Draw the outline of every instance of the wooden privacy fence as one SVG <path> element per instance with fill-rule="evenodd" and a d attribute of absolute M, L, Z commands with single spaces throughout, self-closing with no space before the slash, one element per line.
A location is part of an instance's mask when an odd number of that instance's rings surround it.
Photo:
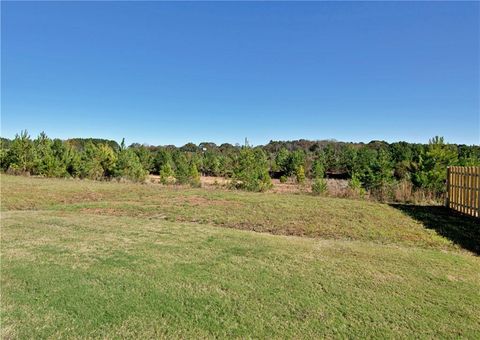
<path fill-rule="evenodd" d="M 446 203 L 447 207 L 472 216 L 480 217 L 480 166 L 452 166 L 447 168 L 447 196 Z"/>

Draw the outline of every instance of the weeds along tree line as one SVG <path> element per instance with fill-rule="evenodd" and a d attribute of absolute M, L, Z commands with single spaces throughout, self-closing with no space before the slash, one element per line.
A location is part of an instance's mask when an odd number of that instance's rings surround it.
<path fill-rule="evenodd" d="M 32 140 L 25 130 L 11 140 L 1 138 L 0 158 L 2 171 L 12 174 L 26 174 L 50 177 L 69 177 L 95 179 L 126 179 L 134 181 L 144 181 L 149 173 L 159 175 L 163 184 L 188 184 L 200 187 L 200 174 L 230 178 L 232 187 L 252 191 L 264 191 L 272 187 L 271 178 L 278 178 L 282 182 L 293 180 L 302 186 L 309 178 L 314 193 L 324 193 L 327 189 L 325 177 L 334 177 L 348 179 L 350 189 L 360 194 L 367 193 L 382 199 L 390 199 L 395 188 L 403 185 L 428 193 L 434 197 L 441 197 L 445 190 L 446 167 L 450 165 L 480 165 L 480 146 L 447 144 L 442 137 L 434 137 L 426 144 L 415 144 L 404 142 L 388 143 L 381 141 L 373 141 L 367 144 L 330 141 L 271 141 L 268 145 L 255 147 L 224 144 L 219 146 L 213 143 L 187 144 L 181 147 L 170 146 L 150 146 L 134 144 L 127 147 L 124 143 L 101 139 L 50 139 L 44 132 Z"/>

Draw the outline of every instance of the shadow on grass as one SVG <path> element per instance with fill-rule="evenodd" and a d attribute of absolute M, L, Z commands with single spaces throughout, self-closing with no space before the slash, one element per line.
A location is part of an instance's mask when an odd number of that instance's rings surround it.
<path fill-rule="evenodd" d="M 473 217 L 463 215 L 455 211 L 442 206 L 421 206 L 401 204 L 391 204 L 392 207 L 400 210 L 423 224 L 427 228 L 435 230 L 439 234 L 449 239 L 463 248 L 473 252 L 480 256 L 480 219 Z"/>

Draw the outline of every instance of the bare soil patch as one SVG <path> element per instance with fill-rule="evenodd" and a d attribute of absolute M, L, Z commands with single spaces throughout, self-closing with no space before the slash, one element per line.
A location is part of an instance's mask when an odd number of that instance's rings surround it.
<path fill-rule="evenodd" d="M 300 193 L 311 192 L 312 180 L 307 179 L 303 185 L 296 183 L 294 179 L 290 179 L 285 183 L 281 183 L 279 179 L 272 179 L 273 188 L 268 191 L 275 193 Z M 341 179 L 326 179 L 329 194 L 333 196 L 340 196 L 338 197 L 348 196 L 348 181 Z M 210 189 L 227 188 L 231 180 L 223 177 L 207 176 L 201 176 L 201 182 L 202 188 Z M 150 175 L 148 181 L 155 184 L 160 184 L 160 177 L 157 175 Z"/>

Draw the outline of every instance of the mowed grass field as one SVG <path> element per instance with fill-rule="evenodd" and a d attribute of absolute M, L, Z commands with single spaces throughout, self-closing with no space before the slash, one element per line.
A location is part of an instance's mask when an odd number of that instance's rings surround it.
<path fill-rule="evenodd" d="M 405 337 L 480 338 L 480 259 L 477 254 L 480 235 L 478 220 L 457 215 L 439 207 L 394 206 L 372 202 L 294 194 L 262 194 L 216 190 L 177 188 L 137 184 L 1 176 L 1 337 L 5 339 L 24 338 L 226 338 Z"/>

